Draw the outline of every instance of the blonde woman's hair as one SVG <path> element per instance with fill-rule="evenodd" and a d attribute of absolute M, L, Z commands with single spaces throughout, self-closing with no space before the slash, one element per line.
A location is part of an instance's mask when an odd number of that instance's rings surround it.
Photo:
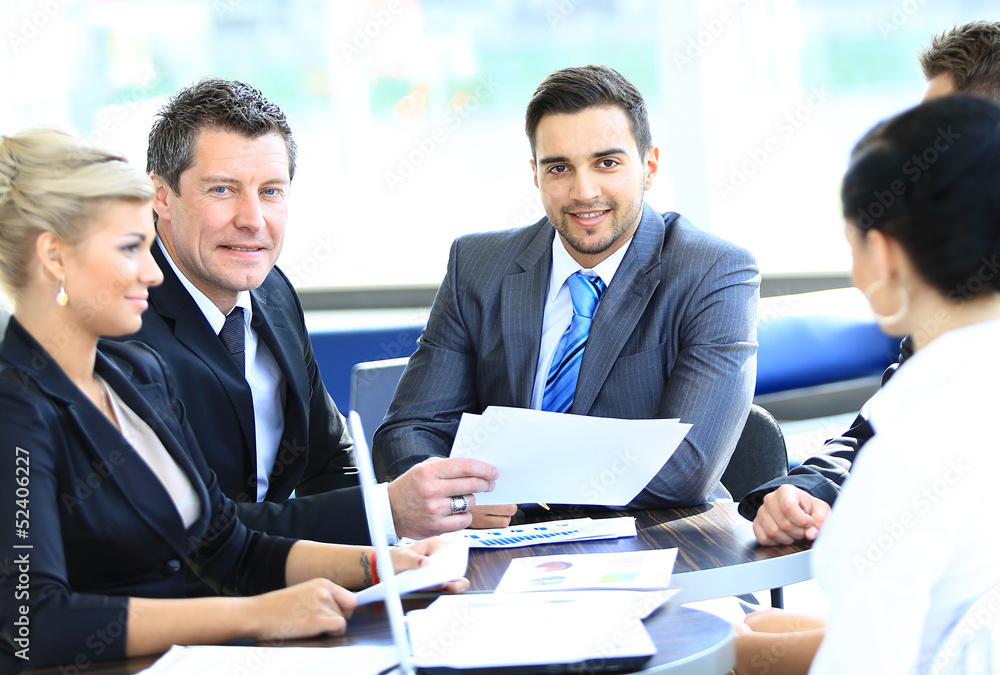
<path fill-rule="evenodd" d="M 26 130 L 12 136 L 0 136 L 0 284 L 10 298 L 17 298 L 27 282 L 28 270 L 36 238 L 43 232 L 50 232 L 68 244 L 77 244 L 87 236 L 93 210 L 109 200 L 152 201 L 154 189 L 148 176 L 127 163 L 125 159 L 94 147 L 84 140 L 57 129 L 38 128 Z"/>

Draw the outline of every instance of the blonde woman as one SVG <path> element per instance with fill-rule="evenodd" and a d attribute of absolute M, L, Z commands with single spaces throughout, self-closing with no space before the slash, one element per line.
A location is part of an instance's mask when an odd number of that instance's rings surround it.
<path fill-rule="evenodd" d="M 355 603 L 350 590 L 372 584 L 372 549 L 270 537 L 243 527 L 204 462 L 162 360 L 143 344 L 100 341 L 101 336 L 129 335 L 140 327 L 148 290 L 163 278 L 149 251 L 155 235 L 151 214 L 152 186 L 148 178 L 121 160 L 58 131 L 38 130 L 0 139 L 0 279 L 15 308 L 0 349 L 0 536 L 4 553 L 15 553 L 11 573 L 0 576 L 0 670 L 155 654 L 174 644 L 210 644 L 245 638 L 293 638 L 343 632 Z M 396 569 L 419 567 L 441 542 L 429 539 L 393 553 Z M 185 567 L 189 567 L 221 594 L 251 597 L 183 598 Z M 465 579 L 449 583 L 449 591 L 465 590 Z"/>

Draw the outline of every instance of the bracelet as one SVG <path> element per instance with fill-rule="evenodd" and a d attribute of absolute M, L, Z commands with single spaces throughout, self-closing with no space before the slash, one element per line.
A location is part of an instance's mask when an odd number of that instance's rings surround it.
<path fill-rule="evenodd" d="M 377 554 L 374 550 L 371 555 L 370 562 L 370 568 L 372 580 L 373 585 L 380 583 L 376 565 L 376 558 Z"/>

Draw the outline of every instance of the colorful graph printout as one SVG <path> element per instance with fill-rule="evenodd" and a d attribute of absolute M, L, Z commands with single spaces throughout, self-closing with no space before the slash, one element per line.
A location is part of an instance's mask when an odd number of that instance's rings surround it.
<path fill-rule="evenodd" d="M 620 553 L 570 554 L 554 556 L 532 556 L 512 560 L 495 591 L 501 593 L 547 590 L 588 590 L 592 589 L 611 590 L 654 590 L 668 588 L 677 553 L 675 549 L 636 551 L 624 555 Z"/>
<path fill-rule="evenodd" d="M 591 540 L 636 537 L 635 518 L 628 516 L 617 517 L 593 519 L 589 518 L 570 519 L 514 526 L 490 530 L 477 530 L 469 529 L 443 535 L 445 539 L 466 538 L 470 548 L 514 548 L 544 544 Z"/>
<path fill-rule="evenodd" d="M 565 561 L 551 561 L 536 565 L 536 570 L 546 571 L 550 572 L 567 569 L 572 567 L 572 563 Z"/>

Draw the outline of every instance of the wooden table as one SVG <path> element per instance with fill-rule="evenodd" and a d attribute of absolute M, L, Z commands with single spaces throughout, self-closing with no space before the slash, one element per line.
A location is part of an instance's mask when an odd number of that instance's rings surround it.
<path fill-rule="evenodd" d="M 714 503 L 692 508 L 655 510 L 621 513 L 615 511 L 555 508 L 548 512 L 541 510 L 518 515 L 522 520 L 534 522 L 573 517 L 636 516 L 637 538 L 543 545 L 516 549 L 471 550 L 468 572 L 472 592 L 489 592 L 496 586 L 511 559 L 522 556 L 598 552 L 620 552 L 675 547 L 679 549 L 672 582 L 684 589 L 674 600 L 678 603 L 757 591 L 809 579 L 809 545 L 757 547 L 750 523 L 738 515 L 735 503 Z M 643 672 L 681 675 L 723 675 L 735 663 L 732 626 L 716 616 L 688 608 L 674 606 L 651 616 L 645 623 L 658 650 Z M 357 644 L 390 644 L 388 625 L 381 605 L 361 607 L 350 620 L 348 636 L 288 643 L 297 646 L 333 646 Z M 123 675 L 137 673 L 155 662 L 154 657 L 107 663 L 93 663 L 84 671 L 89 675 Z M 405 600 L 406 610 L 423 607 L 431 601 L 431 596 Z M 38 675 L 59 675 L 59 668 L 30 671 Z"/>
<path fill-rule="evenodd" d="M 687 508 L 621 512 L 575 508 L 531 511 L 522 517 L 527 522 L 584 517 L 635 516 L 638 536 L 634 538 L 542 545 L 523 548 L 471 550 L 468 576 L 472 591 L 490 591 L 495 588 L 511 560 L 522 556 L 607 552 L 620 552 L 677 547 L 678 554 L 671 583 L 684 589 L 676 596 L 679 603 L 761 591 L 811 579 L 809 542 L 786 546 L 764 547 L 757 545 L 750 522 L 738 515 L 736 503 L 724 502 Z"/>

